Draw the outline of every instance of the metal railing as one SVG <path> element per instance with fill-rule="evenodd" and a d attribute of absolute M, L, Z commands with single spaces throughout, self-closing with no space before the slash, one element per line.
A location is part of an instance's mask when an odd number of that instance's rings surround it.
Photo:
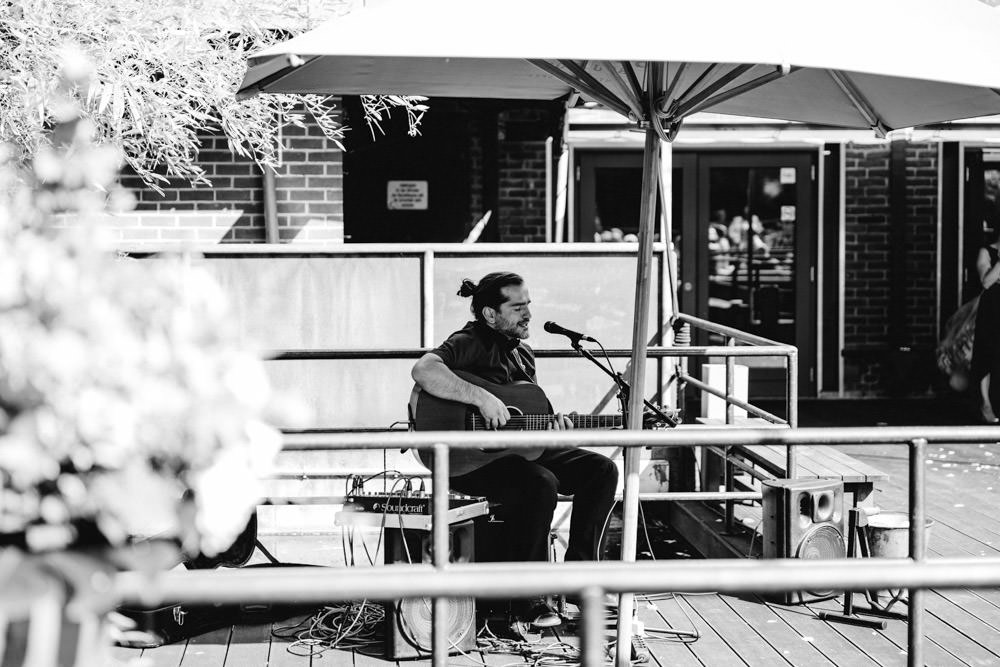
<path fill-rule="evenodd" d="M 329 569 L 287 568 L 272 571 L 121 573 L 114 579 L 114 597 L 123 602 L 156 605 L 166 601 L 192 603 L 206 602 L 221 603 L 271 601 L 325 602 L 361 598 L 384 599 L 427 596 L 433 597 L 432 663 L 444 666 L 448 655 L 447 598 L 461 596 L 510 596 L 576 592 L 583 596 L 583 663 L 589 666 L 604 663 L 599 618 L 601 593 L 716 591 L 726 593 L 835 589 L 909 588 L 908 665 L 923 665 L 924 591 L 929 588 L 984 587 L 1000 586 L 1000 558 L 925 562 L 925 453 L 928 443 L 971 444 L 1000 442 L 1000 427 L 978 427 L 914 427 L 769 429 L 712 429 L 641 431 L 425 432 L 389 433 L 286 434 L 286 450 L 417 448 L 433 448 L 432 527 L 433 566 L 401 566 L 352 570 L 349 577 L 332 576 Z M 678 447 L 733 445 L 769 445 L 803 446 L 823 444 L 883 445 L 889 443 L 909 446 L 909 560 L 837 562 L 770 561 L 748 562 L 724 560 L 662 564 L 656 563 L 489 564 L 456 565 L 448 563 L 448 450 L 493 447 L 524 449 L 535 447 L 570 448 L 583 446 Z M 617 665 L 628 664 L 628 650 L 618 651 Z"/>

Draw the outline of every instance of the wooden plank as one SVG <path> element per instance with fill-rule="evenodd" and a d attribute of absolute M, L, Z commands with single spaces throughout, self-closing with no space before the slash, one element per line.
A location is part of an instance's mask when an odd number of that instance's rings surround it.
<path fill-rule="evenodd" d="M 970 612 L 959 604 L 957 600 L 960 596 L 945 596 L 939 593 L 932 592 L 925 596 L 925 609 L 946 624 L 980 646 L 994 656 L 989 662 L 1000 665 L 1000 614 L 996 613 L 992 614 L 992 618 L 983 619 Z"/>
<path fill-rule="evenodd" d="M 739 448 L 740 453 L 749 453 L 751 459 L 759 463 L 777 477 L 784 478 L 786 474 L 787 453 L 785 445 L 753 445 Z M 824 460 L 815 456 L 812 452 L 815 446 L 799 447 L 799 455 L 797 461 L 797 478 L 821 478 L 830 477 L 844 480 L 845 475 L 842 470 L 828 466 Z M 860 481 L 853 478 L 853 470 L 848 470 L 848 477 L 853 481 Z"/>
<path fill-rule="evenodd" d="M 270 623 L 261 625 L 242 625 L 233 627 L 229 643 L 229 649 L 225 656 L 224 665 L 228 667 L 265 667 L 268 662 L 270 646 Z"/>
<path fill-rule="evenodd" d="M 309 655 L 296 655 L 296 653 L 306 653 L 305 649 L 293 644 L 294 639 L 288 636 L 299 623 L 311 617 L 308 615 L 304 615 L 271 624 L 269 656 L 267 667 L 311 667 L 312 661 Z M 291 652 L 290 648 L 296 652 Z"/>
<path fill-rule="evenodd" d="M 663 614 L 662 608 L 669 606 L 676 608 L 679 602 L 672 599 L 661 599 L 648 600 L 641 596 L 637 596 L 636 618 L 642 623 L 645 629 L 645 641 L 652 658 L 657 664 L 681 667 L 700 667 L 702 664 L 693 652 L 693 638 L 683 638 L 671 633 L 655 632 L 656 629 L 671 629 L 693 631 L 693 622 L 684 617 L 679 611 L 671 618 Z"/>
<path fill-rule="evenodd" d="M 776 651 L 793 665 L 810 665 L 810 667 L 818 667 L 822 665 L 835 665 L 813 643 L 813 635 L 802 635 L 789 625 L 758 597 L 750 595 L 745 597 L 739 596 L 724 596 L 723 601 L 737 614 L 743 619 Z"/>
<path fill-rule="evenodd" d="M 742 446 L 735 448 L 738 454 L 743 456 L 756 463 L 765 470 L 776 477 L 783 477 L 785 469 L 785 459 L 779 460 L 771 460 L 775 458 L 773 451 L 770 447 L 761 445 L 754 445 L 752 446 Z"/>
<path fill-rule="evenodd" d="M 188 644 L 181 667 L 223 667 L 233 626 L 226 627 L 215 630 L 190 638 Z"/>
<path fill-rule="evenodd" d="M 888 479 L 888 474 L 868 466 L 857 460 L 846 460 L 830 455 L 834 450 L 826 446 L 823 452 L 817 452 L 815 460 L 820 461 L 829 469 L 837 470 L 845 481 L 855 483 L 883 481 Z"/>
<path fill-rule="evenodd" d="M 840 452 L 831 446 L 823 445 L 811 447 L 800 447 L 804 457 L 818 466 L 820 465 L 840 476 L 847 482 L 873 482 L 888 479 L 888 474 L 865 463 Z"/>
<path fill-rule="evenodd" d="M 798 477 L 828 477 L 839 478 L 847 482 L 853 483 L 888 480 L 888 474 L 865 463 L 840 452 L 833 447 L 825 445 L 812 445 L 798 447 Z M 738 452 L 757 463 L 771 474 L 782 478 L 785 474 L 785 464 L 787 460 L 785 445 L 751 445 L 737 447 Z"/>
<path fill-rule="evenodd" d="M 826 446 L 824 453 L 828 456 L 849 466 L 856 470 L 861 474 L 865 475 L 873 481 L 885 481 L 889 479 L 890 475 L 886 472 L 859 458 L 848 454 L 840 449 L 836 446 Z"/>
<path fill-rule="evenodd" d="M 998 657 L 975 640 L 968 637 L 958 630 L 940 619 L 929 607 L 938 606 L 940 598 L 927 594 L 929 613 L 925 614 L 925 638 L 924 647 L 927 664 L 933 665 L 946 664 L 953 659 L 959 664 L 987 665 L 1000 663 Z M 907 647 L 907 631 L 905 621 L 890 621 L 883 633 L 902 649 Z M 895 605 L 894 610 L 905 612 L 906 606 Z"/>
<path fill-rule="evenodd" d="M 869 628 L 833 622 L 826 624 L 859 650 L 880 665 L 896 667 L 905 664 L 906 651 L 879 631 Z M 812 613 L 817 614 L 823 611 L 835 613 L 843 613 L 843 603 L 842 598 L 835 599 L 810 603 L 806 606 Z M 859 602 L 861 596 L 855 595 L 855 603 Z M 888 621 L 890 622 L 903 623 L 902 621 Z M 863 616 L 859 618 L 872 618 Z"/>
<path fill-rule="evenodd" d="M 724 601 L 725 596 L 695 596 L 685 598 L 690 605 L 748 665 L 772 665 L 784 663 L 783 656 L 771 646 L 743 619 L 738 616 Z"/>
<path fill-rule="evenodd" d="M 733 665 L 746 664 L 739 655 L 719 634 L 691 605 L 689 600 L 698 597 L 718 597 L 713 594 L 701 595 L 677 595 L 671 600 L 660 599 L 654 601 L 657 613 L 670 628 L 694 630 L 700 634 L 697 640 L 685 645 L 703 665 Z M 656 648 L 664 642 L 656 642 Z M 671 664 L 661 660 L 660 664 Z"/>
<path fill-rule="evenodd" d="M 847 481 L 867 481 L 863 476 L 858 476 L 856 470 L 852 467 L 843 465 L 838 461 L 824 455 L 825 446 L 803 446 L 797 448 L 798 467 L 808 467 L 818 477 L 830 477 L 837 478 Z"/>
<path fill-rule="evenodd" d="M 954 518 L 953 526 L 961 528 L 962 532 L 990 547 L 996 548 L 1000 547 L 1000 519 L 986 508 L 981 497 L 966 494 L 953 483 L 946 483 L 933 479 L 927 485 L 928 506 L 933 508 L 937 514 Z M 933 514 L 929 518 L 936 518 Z"/>
<path fill-rule="evenodd" d="M 723 519 L 708 513 L 701 503 L 690 501 L 670 503 L 669 512 L 671 526 L 701 554 L 708 558 L 718 558 L 745 557 L 745 552 L 735 545 L 733 540 L 721 534 Z"/>
<path fill-rule="evenodd" d="M 143 663 L 149 667 L 179 667 L 183 659 L 187 645 L 187 641 L 183 641 L 165 645 L 159 647 L 144 649 L 142 652 Z"/>
<path fill-rule="evenodd" d="M 820 621 L 815 613 L 808 606 L 802 605 L 787 606 L 768 603 L 775 615 L 802 637 L 804 641 L 808 641 L 830 661 L 836 665 L 850 665 L 860 667 L 868 667 L 880 664 L 846 637 L 837 631 L 833 624 Z"/>

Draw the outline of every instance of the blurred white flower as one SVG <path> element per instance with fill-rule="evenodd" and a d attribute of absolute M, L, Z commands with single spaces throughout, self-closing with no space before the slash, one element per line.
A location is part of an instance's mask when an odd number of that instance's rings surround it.
<path fill-rule="evenodd" d="M 83 524 L 95 526 L 108 544 L 119 544 L 133 536 L 175 536 L 187 547 L 210 555 L 227 548 L 244 526 L 259 497 L 259 485 L 280 445 L 280 434 L 264 421 L 272 399 L 261 361 L 240 347 L 223 290 L 208 273 L 180 256 L 126 262 L 108 250 L 91 218 L 112 200 L 117 207 L 131 199 L 113 185 L 121 162 L 118 150 L 91 145 L 93 129 L 60 106 L 51 116 L 68 124 L 54 127 L 52 146 L 40 150 L 30 170 L 18 170 L 0 148 L 0 533 L 24 533 L 30 548 L 56 548 L 87 532 L 76 529 Z M 68 85 L 87 86 L 88 66 L 69 57 L 63 70 Z M 74 227 L 52 224 L 56 214 L 71 214 Z"/>

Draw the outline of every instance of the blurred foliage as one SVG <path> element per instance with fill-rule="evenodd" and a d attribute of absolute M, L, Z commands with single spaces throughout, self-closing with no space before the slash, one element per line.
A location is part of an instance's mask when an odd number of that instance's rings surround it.
<path fill-rule="evenodd" d="M 34 159 L 25 165 L 15 148 L 0 151 L 0 546 L 13 545 L 30 552 L 51 552 L 69 548 L 124 545 L 137 535 L 177 538 L 187 553 L 217 553 L 230 545 L 245 525 L 260 496 L 260 484 L 280 446 L 280 433 L 268 423 L 277 405 L 258 355 L 242 346 L 224 292 L 212 276 L 182 256 L 140 261 L 115 255 L 102 240 L 100 222 L 109 204 L 127 208 L 130 198 L 114 184 L 122 162 L 119 148 L 93 141 L 106 130 L 80 112 L 78 92 L 89 88 L 88 67 L 72 57 L 59 73 L 38 114 L 48 122 L 47 140 L 36 145 Z M 55 224 L 65 214 L 77 222 L 69 227 Z"/>
<path fill-rule="evenodd" d="M 146 183 L 157 190 L 171 175 L 196 183 L 208 183 L 202 168 L 197 165 L 200 132 L 221 130 L 228 138 L 231 151 L 273 168 L 279 162 L 279 127 L 289 124 L 302 126 L 309 114 L 329 138 L 339 144 L 345 129 L 336 121 L 330 99 L 324 96 L 265 94 L 238 102 L 234 95 L 246 70 L 248 55 L 307 30 L 352 8 L 349 0 L 86 0 L 0 0 L 0 140 L 16 146 L 24 160 L 32 157 L 52 141 L 53 116 L 48 101 L 59 84 L 59 71 L 64 65 L 81 70 L 75 79 L 88 81 L 69 92 L 96 129 L 96 142 L 120 147 L 125 160 Z M 377 126 L 382 114 L 398 107 L 406 112 L 413 135 L 426 108 L 417 97 L 370 96 L 365 99 L 369 125 Z"/>

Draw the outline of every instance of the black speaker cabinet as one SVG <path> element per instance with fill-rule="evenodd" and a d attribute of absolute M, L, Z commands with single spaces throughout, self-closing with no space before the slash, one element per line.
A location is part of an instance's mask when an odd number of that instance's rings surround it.
<path fill-rule="evenodd" d="M 386 627 L 385 638 L 387 659 L 394 660 L 431 656 L 432 643 L 432 600 L 428 598 L 413 598 L 385 602 Z M 385 528 L 385 563 L 433 563 L 431 532 L 411 529 L 405 530 Z M 475 598 L 448 599 L 448 638 L 451 652 L 472 651 L 476 648 Z M 473 520 L 451 524 L 449 531 L 449 561 L 455 563 L 474 561 L 475 536 Z"/>
<path fill-rule="evenodd" d="M 777 479 L 762 482 L 763 501 L 762 538 L 763 538 L 763 558 L 837 559 L 845 557 L 843 483 L 839 480 L 815 479 Z M 832 598 L 840 593 L 833 591 L 796 591 L 777 594 L 769 598 L 782 604 L 796 604 Z"/>

